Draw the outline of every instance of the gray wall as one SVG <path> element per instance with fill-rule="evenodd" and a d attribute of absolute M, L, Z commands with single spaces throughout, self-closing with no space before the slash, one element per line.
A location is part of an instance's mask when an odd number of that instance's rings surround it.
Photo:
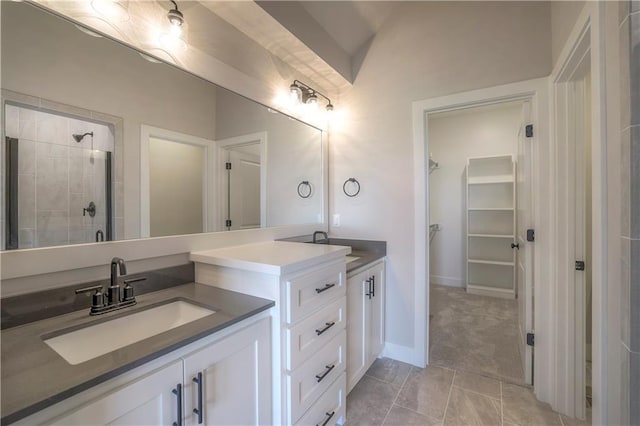
<path fill-rule="evenodd" d="M 622 228 L 621 247 L 621 271 L 622 289 L 621 300 L 622 304 L 621 317 L 622 372 L 621 377 L 622 424 L 640 425 L 640 1 L 625 1 L 620 3 L 621 10 L 620 43 L 621 78 L 621 174 L 622 206 L 621 223 Z"/>

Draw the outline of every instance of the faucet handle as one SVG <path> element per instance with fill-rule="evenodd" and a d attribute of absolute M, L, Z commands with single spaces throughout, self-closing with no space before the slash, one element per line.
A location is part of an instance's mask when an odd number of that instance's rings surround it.
<path fill-rule="evenodd" d="M 102 308 L 104 305 L 104 295 L 102 291 L 104 287 L 101 285 L 98 285 L 89 287 L 85 288 L 77 289 L 75 291 L 76 294 L 84 293 L 92 291 L 96 291 L 92 296 L 92 308 L 91 306 L 92 311 L 98 308 Z"/>
<path fill-rule="evenodd" d="M 135 300 L 134 292 L 134 288 L 131 285 L 132 283 L 144 281 L 146 280 L 146 277 L 140 277 L 136 278 L 128 279 L 124 280 L 125 287 L 123 289 L 123 302 L 127 302 L 130 301 Z"/>

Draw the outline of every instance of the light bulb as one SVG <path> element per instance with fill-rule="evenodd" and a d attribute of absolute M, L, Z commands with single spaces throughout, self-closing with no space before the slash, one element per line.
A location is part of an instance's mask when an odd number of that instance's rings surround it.
<path fill-rule="evenodd" d="M 161 45 L 170 51 L 174 51 L 178 49 L 183 50 L 187 50 L 187 43 L 181 38 L 179 33 L 177 34 L 172 31 L 165 33 L 161 34 L 159 41 Z"/>
<path fill-rule="evenodd" d="M 292 84 L 290 87 L 290 99 L 296 104 L 300 102 L 301 94 L 301 90 L 296 84 Z"/>

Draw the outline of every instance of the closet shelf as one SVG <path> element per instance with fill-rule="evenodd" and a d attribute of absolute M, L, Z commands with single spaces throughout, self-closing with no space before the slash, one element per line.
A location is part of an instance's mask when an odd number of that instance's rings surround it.
<path fill-rule="evenodd" d="M 491 176 L 468 177 L 468 184 L 472 185 L 475 184 L 483 184 L 506 183 L 513 183 L 515 178 L 511 175 L 495 175 Z"/>
<path fill-rule="evenodd" d="M 514 266 L 514 262 L 493 261 L 486 260 L 472 259 L 468 259 L 468 263 L 481 264 L 494 265 L 505 266 L 509 266 L 513 267 Z"/>
<path fill-rule="evenodd" d="M 492 234 L 468 234 L 468 237 L 473 237 L 492 238 L 497 238 L 514 239 L 515 237 L 516 236 L 512 235 Z"/>

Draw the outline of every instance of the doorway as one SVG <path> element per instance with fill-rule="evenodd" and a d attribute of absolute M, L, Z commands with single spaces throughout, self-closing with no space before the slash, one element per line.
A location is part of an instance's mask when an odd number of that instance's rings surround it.
<path fill-rule="evenodd" d="M 430 160 L 438 166 L 429 169 L 429 255 L 431 316 L 430 328 L 431 342 L 429 349 L 430 363 L 458 370 L 465 370 L 508 383 L 523 384 L 532 382 L 532 350 L 526 344 L 526 335 L 531 331 L 532 295 L 531 284 L 532 254 L 527 245 L 526 231 L 531 215 L 531 155 L 528 134 L 530 103 L 525 99 L 463 108 L 429 114 L 427 122 Z"/>

